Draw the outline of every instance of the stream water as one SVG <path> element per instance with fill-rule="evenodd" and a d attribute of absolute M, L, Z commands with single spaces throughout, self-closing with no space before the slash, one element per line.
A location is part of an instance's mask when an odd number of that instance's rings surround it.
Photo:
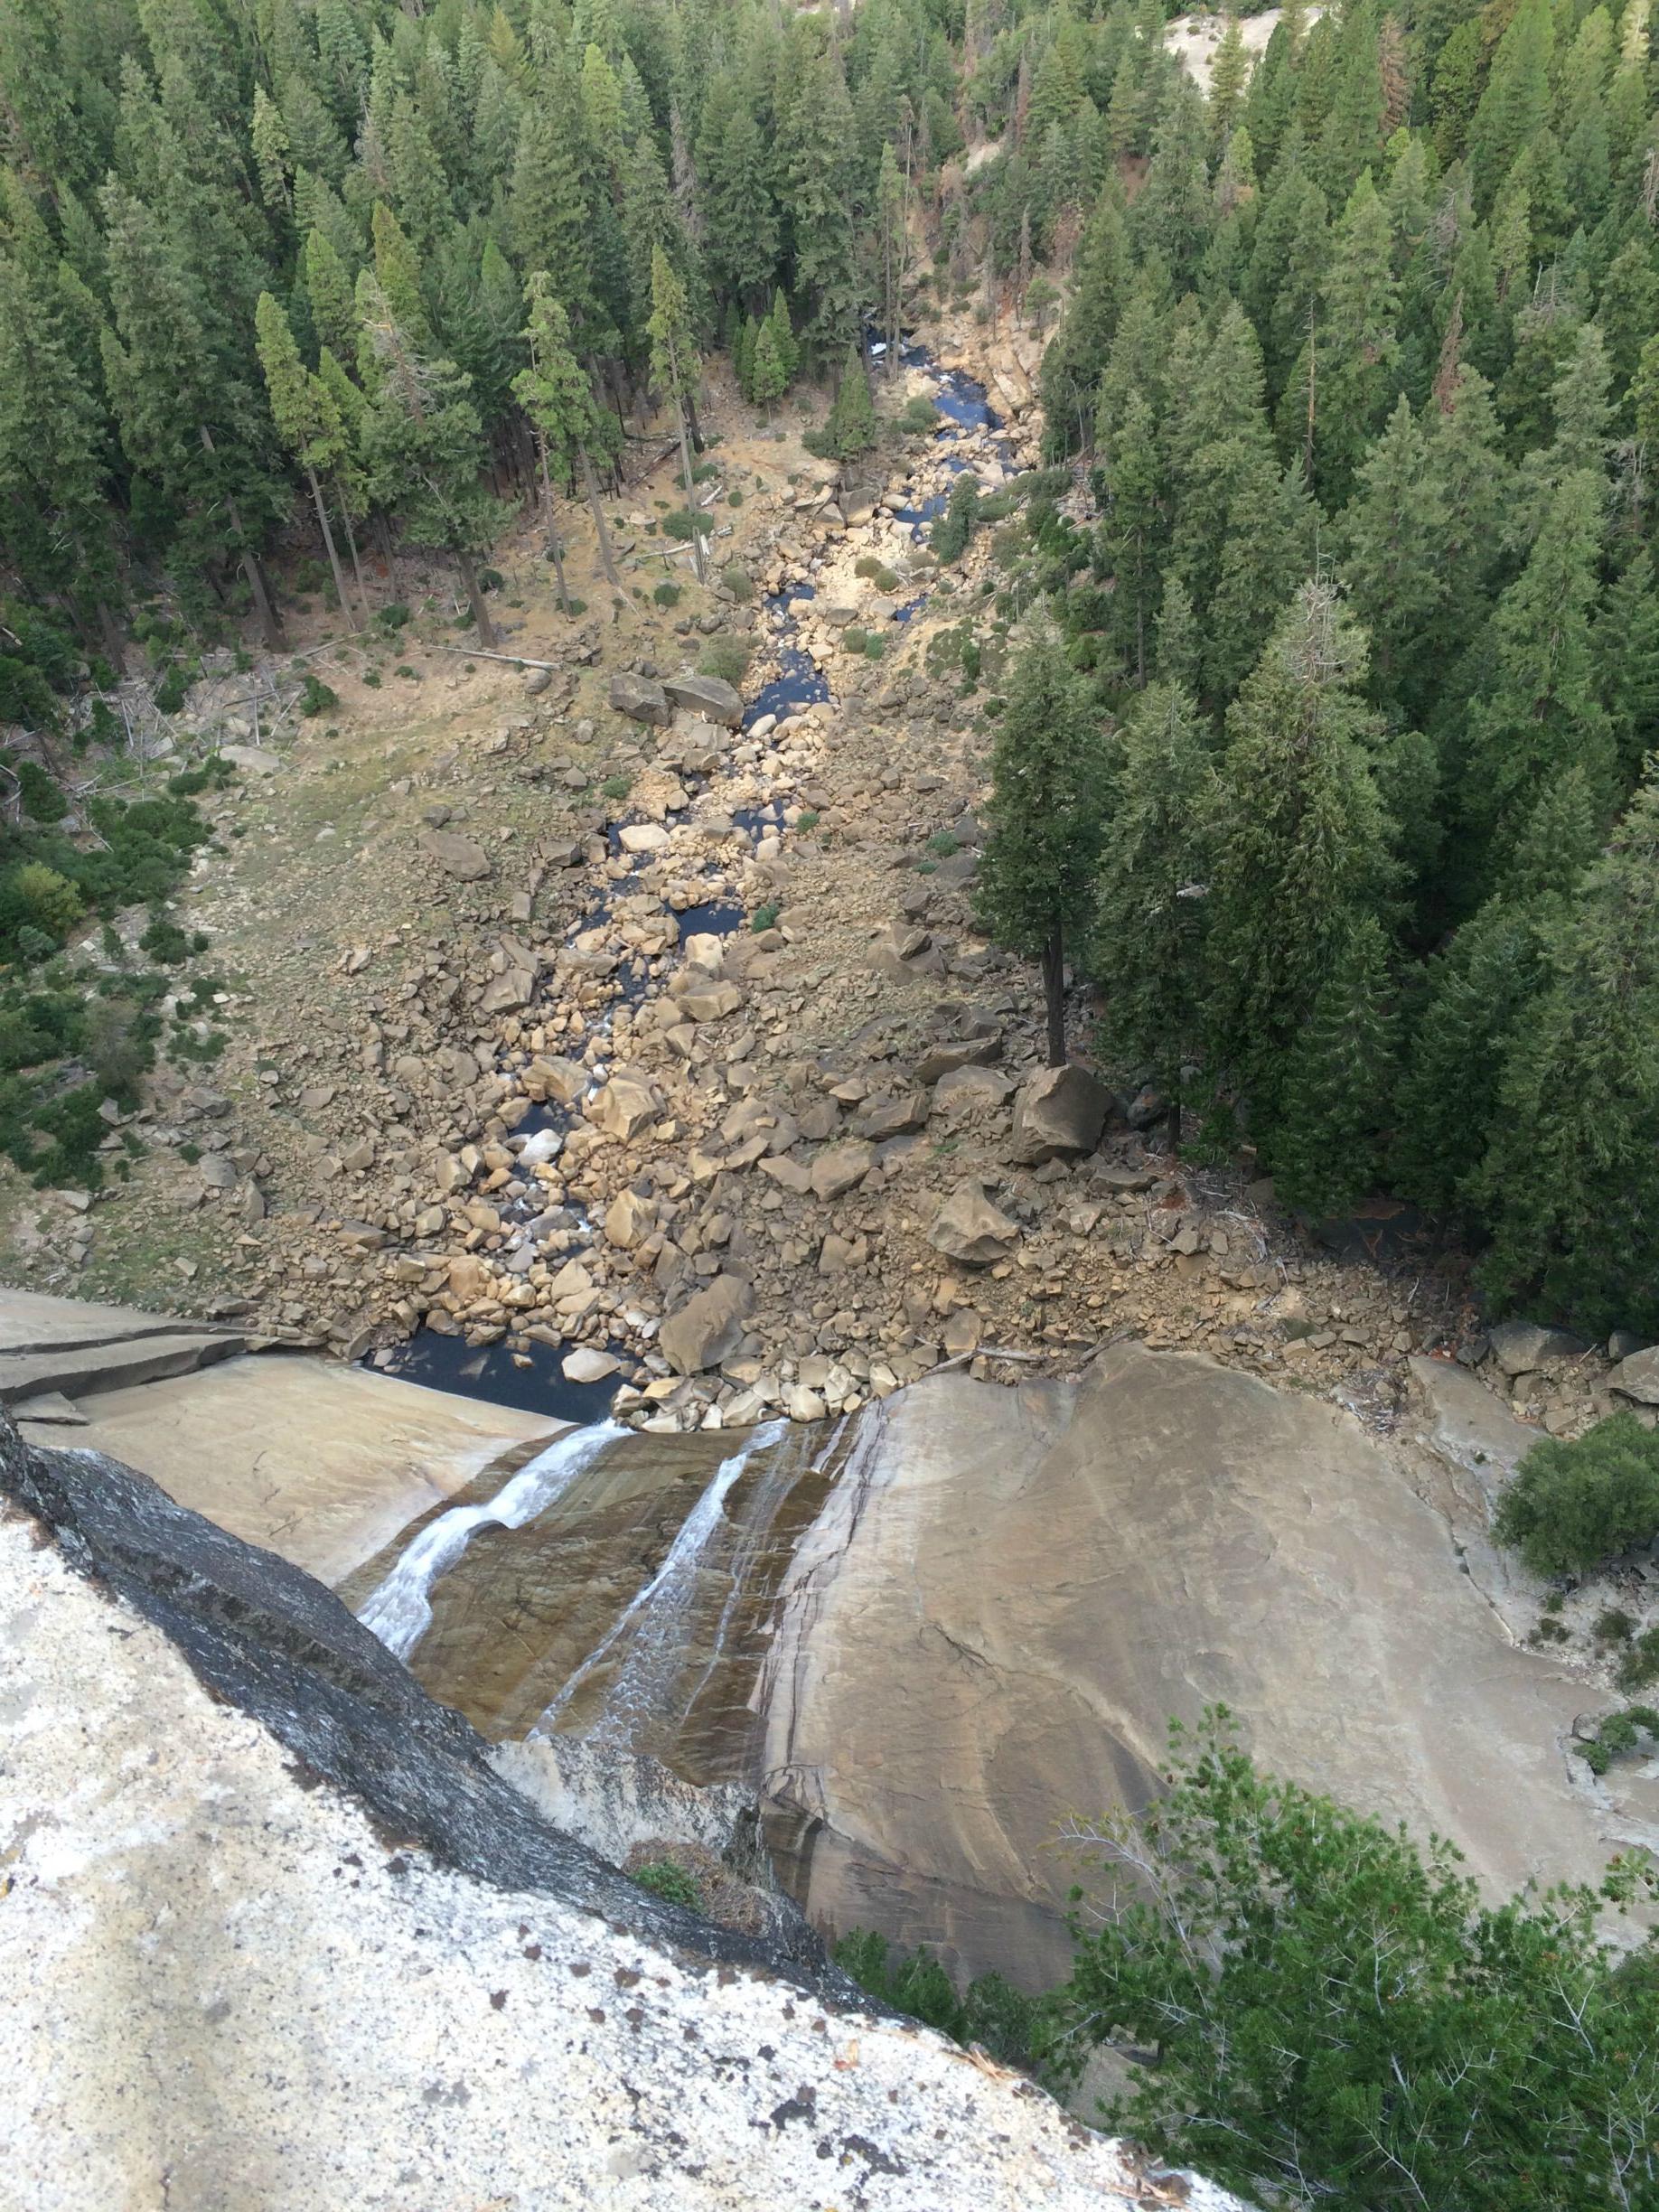
<path fill-rule="evenodd" d="M 605 1419 L 626 1369 L 596 1382 L 576 1383 L 564 1378 L 561 1350 L 532 1341 L 525 1345 L 469 1343 L 465 1337 L 424 1327 L 401 1343 L 370 1354 L 371 1366 L 411 1382 L 582 1425 Z M 816 597 L 814 584 L 802 576 L 764 601 L 762 611 L 776 669 L 745 707 L 744 731 L 769 716 L 780 718 L 831 697 L 829 680 L 801 638 L 796 608 Z M 970 464 L 952 451 L 966 436 L 1001 428 L 981 384 L 962 371 L 939 370 L 926 347 L 906 339 L 900 356 L 905 367 L 926 375 L 941 420 L 932 445 L 952 474 Z M 744 925 L 743 907 L 721 889 L 674 916 L 680 940 L 697 931 L 725 935 Z M 605 927 L 647 856 L 640 856 L 568 924 L 566 943 Z M 625 954 L 612 977 L 612 996 L 597 1033 L 606 1035 L 617 1007 L 641 1004 L 651 981 L 646 960 Z M 554 1157 L 572 1120 L 571 1109 L 549 1105 L 536 1109 L 519 1124 L 516 1135 L 550 1146 L 542 1157 Z M 732 809 L 733 828 L 754 841 L 780 829 L 781 815 L 770 806 Z M 533 1190 L 522 1202 L 507 1202 L 503 1215 L 520 1244 L 532 1242 L 540 1204 Z M 895 511 L 920 541 L 946 503 L 942 492 Z M 574 1212 L 567 1229 L 577 1241 L 562 1256 L 577 1257 L 591 1237 L 591 1224 Z M 891 612 L 893 621 L 905 624 L 926 605 L 927 595 L 922 592 Z M 632 817 L 618 816 L 606 828 L 613 860 L 623 859 L 619 831 Z M 1006 463 L 1011 450 L 999 439 L 994 448 Z"/>
<path fill-rule="evenodd" d="M 403 1377 L 578 1424 L 504 1482 L 434 1512 L 353 1577 L 341 1594 L 436 1694 L 497 1739 L 577 1734 L 596 1750 L 661 1758 L 693 1783 L 753 1778 L 754 1693 L 771 1634 L 773 1607 L 799 1542 L 839 1480 L 861 1481 L 883 1427 L 882 1409 L 808 1428 L 777 1421 L 745 1433 L 640 1438 L 605 1418 L 620 1375 L 586 1385 L 565 1382 L 556 1347 L 477 1345 L 426 1328 L 377 1363 Z M 801 639 L 797 610 L 815 594 L 804 576 L 763 603 L 773 671 L 746 704 L 744 728 L 830 697 L 829 680 Z M 962 374 L 936 370 L 923 348 L 906 345 L 905 365 L 928 374 L 942 419 L 933 443 L 949 468 L 963 438 L 998 426 L 981 387 Z M 740 929 L 745 915 L 712 862 L 710 895 L 668 919 L 680 938 Z M 517 1128 L 545 1158 L 556 1157 L 573 1118 L 569 1108 L 539 1107 Z M 618 907 L 639 860 L 568 923 L 567 945 L 600 928 Z M 615 1009 L 646 989 L 643 960 L 618 964 L 596 1034 L 605 1036 Z M 525 1199 L 503 1205 L 511 1237 L 533 1247 L 539 1189 L 527 1176 Z M 780 827 L 775 803 L 731 809 L 734 830 L 755 840 Z M 556 1209 L 567 1256 L 579 1256 L 593 1231 L 577 1209 Z M 898 515 L 921 538 L 944 499 L 931 493 Z M 903 623 L 926 604 L 921 593 L 893 612 Z"/>

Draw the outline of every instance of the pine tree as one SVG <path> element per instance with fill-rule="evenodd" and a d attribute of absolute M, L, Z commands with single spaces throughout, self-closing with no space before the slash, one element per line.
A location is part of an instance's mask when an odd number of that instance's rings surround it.
<path fill-rule="evenodd" d="M 692 402 L 700 364 L 685 289 L 660 245 L 653 252 L 651 265 L 651 312 L 647 329 L 651 343 L 651 370 L 653 385 L 667 397 L 675 417 L 688 511 L 696 521 L 697 510 L 688 426 L 688 406 Z M 699 583 L 705 576 L 706 558 L 701 529 L 694 527 L 692 540 L 696 573 Z"/>
<path fill-rule="evenodd" d="M 1393 1167 L 1405 1194 L 1440 1213 L 1464 1209 L 1499 1119 L 1501 1082 L 1506 1060 L 1548 979 L 1543 949 L 1567 916 L 1569 895 L 1596 853 L 1601 820 L 1581 773 L 1570 769 L 1543 792 L 1494 894 L 1457 933 L 1448 948 L 1430 963 L 1400 1092 Z"/>
<path fill-rule="evenodd" d="M 1065 1064 L 1065 949 L 1067 938 L 1088 925 L 1103 832 L 1110 765 L 1099 717 L 1084 683 L 1069 666 L 1058 634 L 1041 628 L 1014 657 L 992 755 L 993 794 L 987 809 L 988 835 L 979 878 L 978 906 L 982 923 L 998 944 L 1041 961 L 1047 1015 L 1047 1058 L 1053 1067 Z"/>
<path fill-rule="evenodd" d="M 1245 50 L 1238 14 L 1229 10 L 1223 36 L 1212 60 L 1208 94 L 1211 141 L 1219 149 L 1225 142 L 1240 111 L 1250 70 L 1250 61 Z"/>
<path fill-rule="evenodd" d="M 1534 135 L 1545 126 L 1550 108 L 1549 71 L 1553 42 L 1550 0 L 1522 0 L 1495 47 L 1490 70 L 1469 128 L 1469 158 L 1478 208 L 1484 213 L 1492 207 L 1501 185 Z"/>
<path fill-rule="evenodd" d="M 366 342 L 363 357 L 371 375 L 369 457 L 382 504 L 396 512 L 406 539 L 448 552 L 461 576 L 482 645 L 492 649 L 497 642 L 477 568 L 505 519 L 482 482 L 485 455 L 481 421 L 470 396 L 470 380 L 449 360 L 426 358 L 393 314 L 377 279 L 365 272 L 360 285 Z"/>
<path fill-rule="evenodd" d="M 723 71 L 713 80 L 703 112 L 697 153 L 710 277 L 714 284 L 751 309 L 763 305 L 773 285 L 780 259 L 781 234 L 770 148 L 760 115 L 758 92 L 734 72 Z"/>
<path fill-rule="evenodd" d="M 785 115 L 780 117 L 780 145 L 797 291 L 808 307 L 805 333 L 809 354 L 820 366 L 842 358 L 857 336 L 859 294 L 854 255 L 854 119 L 839 52 L 833 50 L 808 58 Z M 804 25 L 798 25 L 798 35 L 808 35 Z"/>
<path fill-rule="evenodd" d="M 1600 700 L 1607 713 L 1620 768 L 1633 781 L 1648 755 L 1659 750 L 1659 584 L 1649 551 L 1643 547 L 1605 594 L 1591 639 L 1592 659 L 1598 671 Z"/>
<path fill-rule="evenodd" d="M 773 406 L 787 389 L 787 380 L 783 363 L 778 357 L 772 324 L 769 319 L 756 333 L 749 375 L 748 395 L 753 403 L 762 408 L 770 422 Z"/>
<path fill-rule="evenodd" d="M 1091 958 L 1106 996 L 1105 1038 L 1125 1064 L 1148 1069 L 1155 1086 L 1169 1100 L 1172 1142 L 1180 1143 L 1184 1067 L 1200 1047 L 1204 983 L 1204 923 L 1215 801 L 1215 778 L 1204 724 L 1189 695 L 1176 683 L 1158 682 L 1141 693 L 1120 732 L 1120 759 L 1111 801 L 1111 834 L 1102 841 Z"/>
<path fill-rule="evenodd" d="M 305 476 L 331 567 L 340 607 L 353 630 L 360 626 L 351 604 L 318 475 L 336 469 L 346 455 L 346 432 L 341 414 L 326 387 L 305 368 L 284 311 L 270 293 L 261 294 L 257 309 L 257 343 L 276 430 Z"/>
<path fill-rule="evenodd" d="M 1320 1218 L 1349 1213 L 1381 1179 L 1397 1073 L 1398 1037 L 1388 941 L 1374 914 L 1364 913 L 1354 919 L 1314 999 L 1310 1017 L 1290 1053 L 1280 1114 L 1271 1132 L 1270 1155 L 1279 1195 L 1289 1204 Z"/>
<path fill-rule="evenodd" d="M 754 403 L 754 367 L 761 326 L 752 314 L 746 317 L 738 333 L 733 351 L 733 368 L 734 377 L 742 397 Z M 775 359 L 776 350 L 774 343 L 772 350 Z"/>
<path fill-rule="evenodd" d="M 856 352 L 848 356 L 823 433 L 823 450 L 842 463 L 856 460 L 874 445 L 877 434 L 877 426 L 862 360 Z"/>
<path fill-rule="evenodd" d="M 1568 766 L 1580 767 L 1595 794 L 1610 799 L 1614 783 L 1614 745 L 1608 720 L 1597 697 L 1590 639 L 1601 530 L 1602 485 L 1596 476 L 1580 471 L 1566 477 L 1551 497 L 1525 568 L 1501 598 L 1493 617 L 1485 657 L 1488 673 L 1469 709 L 1464 801 L 1470 819 L 1502 846 L 1518 836 L 1541 791 Z"/>
<path fill-rule="evenodd" d="M 1327 583 L 1312 581 L 1298 594 L 1228 715 L 1209 920 L 1212 1034 L 1218 1060 L 1234 1067 L 1261 1127 L 1276 1127 L 1289 1054 L 1352 928 L 1364 914 L 1382 913 L 1396 884 L 1392 829 L 1374 782 L 1370 757 L 1378 726 L 1358 696 L 1366 664 L 1365 641 Z"/>
<path fill-rule="evenodd" d="M 1478 1277 L 1495 1300 L 1548 1316 L 1565 1315 L 1593 1334 L 1623 1326 L 1649 1336 L 1659 1332 L 1659 774 L 1650 769 L 1602 858 L 1588 872 L 1570 916 L 1552 933 L 1546 950 L 1550 980 L 1509 1055 L 1491 1150 L 1477 1180 L 1476 1193 L 1492 1224 L 1492 1243 Z"/>
<path fill-rule="evenodd" d="M 1114 579 L 1110 606 L 1111 631 L 1127 661 L 1133 683 L 1143 688 L 1148 680 L 1152 623 L 1162 595 L 1162 571 L 1167 529 L 1165 474 L 1151 408 L 1139 389 L 1131 390 L 1110 436 L 1099 442 L 1099 475 L 1106 498 L 1096 538 L 1096 565 L 1101 574 Z"/>
<path fill-rule="evenodd" d="M 908 196 L 905 180 L 899 168 L 891 144 L 883 145 L 876 196 L 876 252 L 880 305 L 880 327 L 886 342 L 886 368 L 890 378 L 896 374 L 899 363 L 900 315 L 906 273 Z"/>
<path fill-rule="evenodd" d="M 794 334 L 788 301 L 783 288 L 775 290 L 768 319 L 773 348 L 784 372 L 786 388 L 794 381 L 801 364 L 801 350 Z"/>
<path fill-rule="evenodd" d="M 558 539 L 553 516 L 552 467 L 556 462 L 562 474 L 574 468 L 581 476 L 595 526 L 596 541 L 606 577 L 614 588 L 621 586 L 590 455 L 599 430 L 592 386 L 572 351 L 568 320 L 547 271 L 531 274 L 525 286 L 529 320 L 523 334 L 530 356 L 530 365 L 514 379 L 514 391 L 530 417 L 538 440 L 543 490 L 548 520 L 549 545 L 555 555 L 562 605 L 568 611 Z"/>
<path fill-rule="evenodd" d="M 1374 442 L 1361 469 L 1354 496 L 1338 523 L 1343 574 L 1355 617 L 1370 635 L 1373 696 L 1381 706 L 1414 717 L 1432 689 L 1437 672 L 1422 665 L 1421 642 L 1430 633 L 1450 586 L 1439 561 L 1448 526 L 1442 491 L 1430 466 L 1429 439 L 1401 395 L 1382 435 Z"/>
<path fill-rule="evenodd" d="M 1197 622 L 1191 598 L 1178 576 L 1167 577 L 1157 624 L 1157 644 L 1154 669 L 1159 682 L 1177 687 L 1189 695 L 1195 693 L 1199 678 L 1202 651 Z"/>
<path fill-rule="evenodd" d="M 320 230 L 312 230 L 307 237 L 303 255 L 304 279 L 314 328 L 321 344 L 327 345 L 341 358 L 351 358 L 356 352 L 358 324 L 351 282 L 332 242 Z"/>

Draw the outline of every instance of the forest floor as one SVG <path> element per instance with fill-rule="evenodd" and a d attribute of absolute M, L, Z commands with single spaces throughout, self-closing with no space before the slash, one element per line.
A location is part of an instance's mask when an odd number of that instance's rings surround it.
<path fill-rule="evenodd" d="M 1166 1157 L 1120 1088 L 1098 1151 L 1020 1159 L 1013 1107 L 1041 1060 L 1038 979 L 977 934 L 970 897 L 990 750 L 983 698 L 929 666 L 928 642 L 992 587 L 995 534 L 981 530 L 946 595 L 898 509 L 951 481 L 928 441 L 888 442 L 861 493 L 833 504 L 837 471 L 805 452 L 801 408 L 762 423 L 716 367 L 706 398 L 714 558 L 707 588 L 656 523 L 685 498 L 670 455 L 610 502 L 626 590 L 605 586 L 586 510 L 564 506 L 567 573 L 584 611 L 561 614 L 537 521 L 516 528 L 498 555 L 500 650 L 552 664 L 548 676 L 470 655 L 455 578 L 408 565 L 376 586 L 415 610 L 401 629 L 343 635 L 330 603 L 288 604 L 293 642 L 339 701 L 267 750 L 216 703 L 180 717 L 182 751 L 231 745 L 243 772 L 206 805 L 218 830 L 179 904 L 221 983 L 228 1047 L 213 1067 L 161 1071 L 132 1126 L 145 1156 L 94 1197 L 0 1184 L 0 1276 L 32 1288 L 196 1313 L 248 1313 L 274 1336 L 385 1359 L 423 1330 L 506 1356 L 527 1377 L 574 1349 L 620 1363 L 631 1417 L 669 1427 L 848 1408 L 951 1359 L 1007 1379 L 1076 1364 L 1115 1337 L 1200 1349 L 1392 1424 L 1413 1354 L 1480 1361 L 1485 1336 L 1459 1280 L 1385 1204 L 1330 1251 L 1279 1210 L 1248 1160 L 1204 1173 Z M 773 593 L 806 582 L 797 633 L 830 691 L 755 736 L 680 714 L 664 726 L 615 710 L 612 685 L 688 669 L 712 638 L 752 647 L 745 698 L 777 670 Z M 942 364 L 973 370 L 1006 417 L 1001 443 L 977 433 L 954 447 L 987 481 L 1036 459 L 1036 341 L 963 322 L 927 333 Z M 1589 1354 L 1490 1380 L 1522 1417 L 1571 1435 L 1607 1408 L 1606 1362 Z M 659 1331 L 720 1278 L 740 1286 L 740 1314 L 692 1317 L 716 1356 L 685 1374 L 659 1350 Z M 707 904 L 729 933 L 687 963 L 677 914 Z M 974 1252 L 940 1218 L 950 1205 L 988 1208 L 989 1242 Z M 547 1114 L 548 1069 L 576 1068 L 586 1091 L 563 1118 Z M 1073 1056 L 1090 1056 L 1094 1009 L 1073 998 Z M 681 1008 L 676 993 L 717 982 L 722 1008 Z M 879 661 L 848 640 L 882 638 Z"/>

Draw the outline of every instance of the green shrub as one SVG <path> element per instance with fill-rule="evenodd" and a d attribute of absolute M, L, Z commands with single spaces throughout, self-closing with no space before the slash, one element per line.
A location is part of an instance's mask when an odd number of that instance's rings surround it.
<path fill-rule="evenodd" d="M 154 702 L 158 711 L 169 715 L 176 713 L 183 707 L 188 689 L 186 677 L 177 663 L 170 661 L 164 670 L 154 691 Z"/>
<path fill-rule="evenodd" d="M 339 706 L 338 694 L 313 672 L 307 672 L 300 693 L 300 712 L 303 717 L 314 717 Z"/>
<path fill-rule="evenodd" d="M 937 858 L 949 858 L 961 850 L 961 842 L 951 830 L 942 830 L 931 835 L 926 842 L 926 850 Z"/>
<path fill-rule="evenodd" d="M 802 833 L 810 832 L 817 828 L 820 819 L 820 811 L 810 809 L 802 811 L 797 820 L 796 829 Z"/>
<path fill-rule="evenodd" d="M 1633 1705 L 1620 1713 L 1606 1716 L 1592 1737 L 1579 1741 L 1573 1746 L 1596 1775 L 1605 1774 L 1616 1757 L 1636 1750 L 1642 1732 L 1659 1739 L 1659 1712 L 1645 1705 Z"/>
<path fill-rule="evenodd" d="M 1592 1631 L 1595 1641 L 1603 1644 L 1627 1643 L 1635 1633 L 1636 1622 L 1628 1613 L 1618 1607 L 1608 1607 L 1598 1614 Z"/>
<path fill-rule="evenodd" d="M 1659 1954 L 1650 1945 L 1634 1973 L 1599 1931 L 1603 1895 L 1628 1901 L 1639 1879 L 1633 1865 L 1616 1865 L 1603 1891 L 1562 1888 L 1489 1903 L 1444 1839 L 1420 1849 L 1408 1834 L 1256 1769 L 1233 1743 L 1226 1714 L 1216 1711 L 1192 1737 L 1175 1731 L 1165 1790 L 1141 1814 L 1102 1822 L 1090 1853 L 1110 1886 L 1111 1910 L 1073 1920 L 1077 1956 L 1046 2031 L 1074 2075 L 1088 2047 L 1111 2039 L 1156 2047 L 1158 2057 L 1102 2111 L 1101 2124 L 1257 2203 L 1343 2206 L 1359 2212 L 1570 2212 L 1652 2198 L 1645 2150 L 1636 2184 L 1626 2147 L 1652 2137 L 1650 2055 L 1659 2036 Z"/>
<path fill-rule="evenodd" d="M 1624 1654 L 1617 1670 L 1617 1680 L 1620 1688 L 1628 1692 L 1645 1688 L 1659 1679 L 1659 1626 L 1654 1626 L 1635 1638 Z"/>
<path fill-rule="evenodd" d="M 923 396 L 915 396 L 907 400 L 896 417 L 897 426 L 911 435 L 930 435 L 938 427 L 939 413 L 933 402 Z"/>
<path fill-rule="evenodd" d="M 81 918 L 86 907 L 80 891 L 67 877 L 41 861 L 27 861 L 18 868 L 13 880 L 17 894 L 35 927 L 48 934 L 54 943 L 61 941 Z"/>
<path fill-rule="evenodd" d="M 744 494 L 740 489 L 735 487 L 727 493 L 727 502 L 728 506 L 735 509 L 742 506 L 744 502 Z"/>
<path fill-rule="evenodd" d="M 881 2004 L 924 2022 L 963 2044 L 977 2043 L 1001 2064 L 1040 2069 L 1045 2054 L 1047 2000 L 1028 1997 L 994 1972 L 975 1979 L 960 1995 L 943 1967 L 923 1946 L 912 1954 L 893 1948 L 886 1938 L 873 1931 L 855 1929 L 835 1945 L 835 1963 Z"/>
<path fill-rule="evenodd" d="M 656 585 L 652 595 L 657 605 L 665 609 L 676 606 L 682 595 L 682 587 L 678 584 L 665 580 Z"/>
<path fill-rule="evenodd" d="M 393 601 L 377 610 L 374 619 L 388 632 L 396 632 L 406 626 L 411 619 L 411 612 L 407 604 Z"/>
<path fill-rule="evenodd" d="M 872 633 L 867 634 L 864 646 L 866 657 L 873 661 L 879 661 L 885 653 L 886 640 L 882 634 Z"/>
<path fill-rule="evenodd" d="M 37 822 L 50 824 L 62 820 L 70 811 L 68 799 L 52 777 L 34 761 L 23 760 L 16 768 L 20 798 L 25 811 Z"/>
<path fill-rule="evenodd" d="M 741 604 L 746 604 L 754 598 L 755 586 L 747 569 L 740 562 L 733 561 L 722 570 L 722 581 L 734 598 Z"/>
<path fill-rule="evenodd" d="M 1629 1549 L 1650 1542 L 1659 1532 L 1659 1435 L 1644 1428 L 1633 1412 L 1622 1411 L 1608 1417 L 1575 1442 L 1545 1438 L 1532 1448 L 1498 1503 L 1494 1523 L 1498 1539 L 1515 1549 L 1539 1574 L 1583 1573 Z"/>
<path fill-rule="evenodd" d="M 694 484 L 705 483 L 714 479 L 721 473 L 718 465 L 709 461 L 703 461 L 694 466 L 692 472 L 692 481 Z"/>
<path fill-rule="evenodd" d="M 631 779 L 626 773 L 617 773 L 606 778 L 600 786 L 602 795 L 610 801 L 618 802 L 627 799 L 632 787 Z"/>
<path fill-rule="evenodd" d="M 163 913 L 155 914 L 139 941 L 140 948 L 153 959 L 167 966 L 181 965 L 190 955 L 191 944 L 183 930 Z"/>
<path fill-rule="evenodd" d="M 751 930 L 757 934 L 776 926 L 781 910 L 780 902 L 774 899 L 764 904 L 754 912 L 750 923 Z"/>
<path fill-rule="evenodd" d="M 736 636 L 723 635 L 708 639 L 698 657 L 697 668 L 701 674 L 726 681 L 736 687 L 740 686 L 748 668 L 752 648 Z"/>
<path fill-rule="evenodd" d="M 664 516 L 661 527 L 665 535 L 680 542 L 689 543 L 698 533 L 698 519 L 689 511 L 684 508 L 669 512 Z"/>
<path fill-rule="evenodd" d="M 854 572 L 856 576 L 867 579 L 875 577 L 881 565 L 876 555 L 866 554 L 859 557 L 855 563 Z"/>
<path fill-rule="evenodd" d="M 861 654 L 865 651 L 868 640 L 868 633 L 859 626 L 849 626 L 843 630 L 841 636 L 842 644 L 847 651 L 856 654 Z"/>
<path fill-rule="evenodd" d="M 669 1903 L 697 1913 L 702 1909 L 701 1895 L 692 1876 L 674 1860 L 665 1858 L 636 1869 L 632 1878 L 637 1884 Z"/>

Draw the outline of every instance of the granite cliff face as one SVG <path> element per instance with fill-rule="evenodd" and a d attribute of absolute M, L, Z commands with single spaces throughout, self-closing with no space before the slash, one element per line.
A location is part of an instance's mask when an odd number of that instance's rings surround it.
<path fill-rule="evenodd" d="M 371 2212 L 639 2207 L 641 2212 L 867 2207 L 891 2212 L 1085 2212 L 1184 2202 L 1191 2212 L 1225 2212 L 1231 2201 L 1201 2182 L 1156 2175 L 1012 2076 L 916 2027 L 871 2018 L 802 1936 L 793 1954 L 721 1933 L 648 1897 L 541 1823 L 492 1772 L 466 1723 L 436 1707 L 319 1584 L 170 1503 L 145 1480 L 91 1453 L 36 1451 L 0 1432 L 0 1629 L 6 1730 L 0 1810 L 0 2065 L 9 2084 L 4 2212 Z"/>

